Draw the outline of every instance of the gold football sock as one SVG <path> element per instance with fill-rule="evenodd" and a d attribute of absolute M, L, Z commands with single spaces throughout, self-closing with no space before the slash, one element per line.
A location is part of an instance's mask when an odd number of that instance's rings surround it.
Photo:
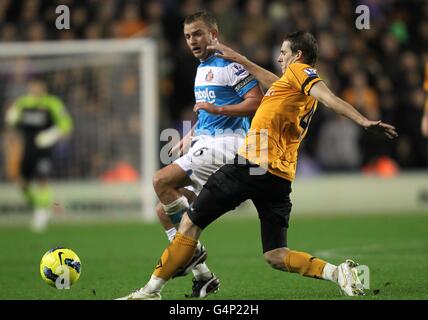
<path fill-rule="evenodd" d="M 162 279 L 166 281 L 170 279 L 180 267 L 184 266 L 193 257 L 198 241 L 189 237 L 183 235 L 177 232 L 174 239 L 165 250 L 162 255 L 158 264 L 155 269 L 153 275 Z"/>
<path fill-rule="evenodd" d="M 322 277 L 324 267 L 326 264 L 326 262 L 307 253 L 303 252 L 294 251 L 290 250 L 287 254 L 285 258 L 285 265 L 288 271 L 294 273 L 298 273 L 301 275 L 309 277 L 317 278 L 321 279 Z"/>

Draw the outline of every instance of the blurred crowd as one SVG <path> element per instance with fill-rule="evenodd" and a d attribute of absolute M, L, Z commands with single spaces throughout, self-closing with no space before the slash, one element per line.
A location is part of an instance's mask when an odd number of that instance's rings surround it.
<path fill-rule="evenodd" d="M 217 16 L 220 32 L 220 40 L 242 53 L 261 66 L 280 74 L 276 61 L 283 35 L 293 30 L 307 30 L 315 34 L 319 44 L 319 60 L 317 66 L 320 75 L 338 95 L 355 106 L 370 119 L 381 119 L 396 126 L 400 136 L 396 141 L 390 142 L 365 132 L 346 119 L 336 116 L 321 105 L 313 119 L 305 142 L 302 146 L 299 170 L 302 174 L 325 171 L 353 171 L 376 172 L 380 166 L 384 172 L 394 172 L 399 169 L 419 169 L 428 167 L 428 141 L 419 133 L 425 95 L 422 88 L 424 63 L 428 61 L 428 0 L 422 0 L 348 0 L 165 0 L 87 0 L 83 1 L 71 0 L 0 0 L 0 42 L 87 39 L 150 37 L 158 40 L 160 60 L 161 129 L 169 127 L 180 128 L 181 120 L 195 120 L 192 110 L 194 102 L 193 83 L 198 62 L 187 49 L 182 30 L 184 17 L 201 9 L 209 10 Z M 55 7 L 61 4 L 69 6 L 71 14 L 70 30 L 55 29 Z M 358 30 L 355 25 L 356 17 L 355 8 L 362 3 L 370 8 L 370 30 Z M 121 78 L 123 90 L 118 90 L 118 95 L 126 93 L 137 96 L 136 74 L 129 73 Z M 120 108 L 123 99 L 119 95 L 112 107 Z M 107 125 L 105 130 L 115 130 L 114 135 L 120 135 L 122 130 Z M 133 123 L 133 133 L 138 132 L 138 124 Z M 93 81 L 103 81 L 105 74 Z M 132 109 L 133 103 L 131 98 L 128 103 Z"/>

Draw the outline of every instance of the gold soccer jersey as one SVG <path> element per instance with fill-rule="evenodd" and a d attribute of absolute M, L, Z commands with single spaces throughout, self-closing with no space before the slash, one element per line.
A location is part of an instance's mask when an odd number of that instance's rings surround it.
<path fill-rule="evenodd" d="M 317 107 L 317 101 L 308 94 L 314 84 L 321 80 L 318 75 L 316 70 L 307 64 L 299 63 L 291 63 L 283 76 L 271 86 L 265 95 L 254 117 L 244 145 L 240 150 L 239 154 L 251 162 L 265 167 L 270 173 L 288 180 L 293 181 L 295 177 L 298 150 L 299 146 L 307 131 L 310 120 Z"/>

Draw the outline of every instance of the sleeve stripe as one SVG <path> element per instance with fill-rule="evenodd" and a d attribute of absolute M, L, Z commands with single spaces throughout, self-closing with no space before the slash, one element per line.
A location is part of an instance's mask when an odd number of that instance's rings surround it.
<path fill-rule="evenodd" d="M 310 77 L 306 78 L 306 79 L 303 83 L 301 87 L 301 92 L 305 94 L 305 88 L 311 81 L 315 79 L 319 79 L 319 77 L 317 76 L 314 76 Z"/>
<path fill-rule="evenodd" d="M 238 92 L 243 88 L 249 83 L 255 79 L 253 75 L 249 74 L 249 75 L 240 81 L 235 85 L 234 84 L 233 89 L 237 92 Z"/>
<path fill-rule="evenodd" d="M 310 91 L 315 84 L 321 81 L 323 81 L 322 79 L 318 78 L 311 82 L 307 88 L 306 95 L 309 95 Z"/>

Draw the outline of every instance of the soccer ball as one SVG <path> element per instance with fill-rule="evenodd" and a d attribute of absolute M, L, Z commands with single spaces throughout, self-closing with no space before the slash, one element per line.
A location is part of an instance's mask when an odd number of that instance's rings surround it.
<path fill-rule="evenodd" d="M 42 258 L 40 264 L 40 273 L 43 280 L 48 284 L 59 289 L 67 289 L 79 279 L 81 272 L 81 263 L 79 258 L 75 252 L 70 249 L 61 247 L 57 247 L 46 252 Z"/>

